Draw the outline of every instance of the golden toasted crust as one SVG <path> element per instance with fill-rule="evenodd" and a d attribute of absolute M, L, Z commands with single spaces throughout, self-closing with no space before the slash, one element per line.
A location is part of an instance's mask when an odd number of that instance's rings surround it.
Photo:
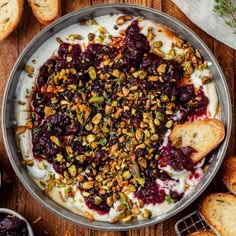
<path fill-rule="evenodd" d="M 22 13 L 23 12 L 24 0 L 0 0 L 0 40 L 1 40 L 7 37 L 18 25 L 19 24 Z"/>
<path fill-rule="evenodd" d="M 45 0 L 47 1 L 41 0 L 28 0 L 28 2 L 31 8 L 34 15 L 39 22 L 44 25 L 48 25 L 49 24 L 59 17 L 60 17 L 61 11 L 61 4 L 60 0 Z"/>
<path fill-rule="evenodd" d="M 224 125 L 220 120 L 212 118 L 213 119 L 200 120 L 191 122 L 187 122 L 183 124 L 176 125 L 172 131 L 170 135 L 170 139 L 173 145 L 177 147 L 181 147 L 190 146 L 196 151 L 191 156 L 191 158 L 195 163 L 199 161 L 204 157 L 211 151 L 224 139 L 225 133 Z"/>
<path fill-rule="evenodd" d="M 232 193 L 236 194 L 236 156 L 232 156 L 234 157 L 231 157 L 226 160 L 225 161 L 223 165 L 223 180 L 226 186 Z"/>
<path fill-rule="evenodd" d="M 231 194 L 221 193 L 213 193 L 215 194 L 211 194 L 204 199 L 199 210 L 199 212 L 203 218 L 209 225 L 211 228 L 222 236 L 235 236 L 236 234 L 236 198 L 235 196 Z"/>
<path fill-rule="evenodd" d="M 201 230 L 203 231 L 198 231 L 190 234 L 187 236 L 216 236 L 216 235 L 213 231 L 209 230 Z"/>

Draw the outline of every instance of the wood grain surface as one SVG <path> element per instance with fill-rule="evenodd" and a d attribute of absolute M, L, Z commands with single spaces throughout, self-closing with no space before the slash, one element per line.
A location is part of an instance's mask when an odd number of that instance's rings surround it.
<path fill-rule="evenodd" d="M 46 209 L 34 200 L 19 181 L 14 172 L 11 166 L 4 148 L 2 137 L 0 135 L 0 168 L 6 172 L 12 180 L 12 184 L 5 184 L 0 191 L 0 207 L 10 208 L 16 210 L 26 218 L 31 224 L 36 236 L 46 235 L 55 236 L 81 236 L 85 235 L 98 236 L 144 236 L 148 235 L 155 236 L 171 236 L 176 235 L 174 229 L 174 225 L 176 221 L 188 213 L 196 209 L 202 197 L 210 192 L 217 191 L 225 191 L 224 187 L 221 180 L 220 171 L 212 183 L 199 199 L 195 201 L 192 205 L 176 216 L 162 223 L 142 229 L 123 232 L 107 232 L 90 230 L 76 225 L 62 219 Z M 213 52 L 220 65 L 225 75 L 229 86 L 233 111 L 233 123 L 230 143 L 227 152 L 227 156 L 235 155 L 235 88 L 236 60 L 236 51 L 226 46 L 209 36 L 189 20 L 171 0 L 120 0 L 116 1 L 110 0 L 62 0 L 62 15 L 66 14 L 74 10 L 89 6 L 98 4 L 117 3 L 128 3 L 151 7 L 158 10 L 165 12 L 181 21 L 197 33 Z M 43 29 L 43 26 L 38 23 L 32 14 L 27 2 L 25 0 L 25 6 L 20 25 L 8 38 L 0 42 L 0 98 L 2 98 L 4 93 L 5 85 L 11 70 L 19 55 L 25 47 L 32 39 L 35 35 Z M 32 223 L 37 217 L 43 217 L 38 223 Z"/>

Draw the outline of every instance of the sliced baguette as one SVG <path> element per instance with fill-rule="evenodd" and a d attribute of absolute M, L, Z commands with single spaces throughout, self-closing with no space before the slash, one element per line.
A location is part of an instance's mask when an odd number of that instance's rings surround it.
<path fill-rule="evenodd" d="M 1 40 L 7 37 L 18 25 L 20 21 L 21 16 L 23 11 L 24 0 L 0 0 L 0 40 Z"/>
<path fill-rule="evenodd" d="M 199 120 L 191 122 L 187 122 L 183 124 L 176 125 L 172 131 L 170 135 L 170 139 L 173 145 L 177 147 L 181 147 L 190 146 L 197 152 L 192 152 L 191 158 L 193 161 L 195 163 L 199 161 L 204 157 L 211 151 L 224 139 L 225 134 L 224 125 L 220 120 L 212 118 L 214 119 Z"/>
<path fill-rule="evenodd" d="M 201 230 L 203 231 L 198 231 L 190 234 L 187 236 L 216 236 L 216 235 L 213 231 L 209 230 Z"/>
<path fill-rule="evenodd" d="M 204 199 L 200 207 L 199 212 L 200 214 L 209 226 L 218 234 L 222 236 L 235 236 L 236 234 L 236 198 L 234 195 L 225 193 L 213 193 L 215 194 L 211 194 Z"/>
<path fill-rule="evenodd" d="M 61 5 L 60 0 L 28 0 L 28 2 L 31 8 L 34 15 L 39 22 L 44 25 L 48 25 L 49 24 L 60 16 L 61 12 Z"/>
<path fill-rule="evenodd" d="M 228 189 L 234 194 L 236 195 L 236 156 L 232 157 L 231 157 L 226 160 L 223 165 L 223 181 Z"/>

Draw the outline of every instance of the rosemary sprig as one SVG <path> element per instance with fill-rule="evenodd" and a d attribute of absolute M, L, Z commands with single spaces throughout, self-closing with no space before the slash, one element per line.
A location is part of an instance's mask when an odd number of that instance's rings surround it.
<path fill-rule="evenodd" d="M 214 7 L 214 11 L 225 20 L 225 23 L 233 29 L 235 35 L 236 33 L 236 6 L 234 6 L 231 0 L 215 0 L 216 4 Z"/>

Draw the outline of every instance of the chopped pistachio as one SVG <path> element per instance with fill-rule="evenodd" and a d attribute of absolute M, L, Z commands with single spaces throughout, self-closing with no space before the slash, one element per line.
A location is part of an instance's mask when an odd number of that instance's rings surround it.
<path fill-rule="evenodd" d="M 103 103 L 104 101 L 104 97 L 102 96 L 93 96 L 89 99 L 89 103 Z"/>
<path fill-rule="evenodd" d="M 205 84 L 209 83 L 212 79 L 210 76 L 203 76 L 202 79 L 202 83 Z"/>
<path fill-rule="evenodd" d="M 93 41 L 95 38 L 95 34 L 93 33 L 89 33 L 88 35 L 88 39 L 89 41 Z"/>
<path fill-rule="evenodd" d="M 45 106 L 44 111 L 45 116 L 48 117 L 55 114 L 56 112 L 57 111 L 51 108 L 52 107 Z"/>
<path fill-rule="evenodd" d="M 71 41 L 78 40 L 82 40 L 83 38 L 81 35 L 77 34 L 71 34 L 68 36 Z"/>
<path fill-rule="evenodd" d="M 157 141 L 158 139 L 158 134 L 153 134 L 150 138 L 151 141 Z"/>
<path fill-rule="evenodd" d="M 61 146 L 61 143 L 58 137 L 54 136 L 50 136 L 50 140 L 58 146 Z"/>
<path fill-rule="evenodd" d="M 114 69 L 112 73 L 113 76 L 115 77 L 119 77 L 121 73 L 118 69 Z"/>
<path fill-rule="evenodd" d="M 105 113 L 106 115 L 111 114 L 114 110 L 114 108 L 112 106 L 108 105 L 106 105 L 105 108 Z"/>
<path fill-rule="evenodd" d="M 163 45 L 162 41 L 157 41 L 153 43 L 153 47 L 158 48 L 159 48 Z"/>
<path fill-rule="evenodd" d="M 67 153 L 69 156 L 73 156 L 73 151 L 71 146 L 66 146 L 65 149 Z"/>
<path fill-rule="evenodd" d="M 125 97 L 126 96 L 129 94 L 129 91 L 130 93 L 129 89 L 125 88 L 127 87 L 122 87 L 122 91 Z"/>
<path fill-rule="evenodd" d="M 112 101 L 111 106 L 113 107 L 117 107 L 118 103 L 117 101 Z"/>
<path fill-rule="evenodd" d="M 69 174 L 73 177 L 75 177 L 77 174 L 77 168 L 75 164 L 72 164 L 68 169 Z"/>
<path fill-rule="evenodd" d="M 83 191 L 82 194 L 84 197 L 89 197 L 90 195 L 90 193 L 88 192 Z"/>
<path fill-rule="evenodd" d="M 117 119 L 118 119 L 123 111 L 124 110 L 120 108 L 119 107 L 114 115 L 114 118 Z"/>
<path fill-rule="evenodd" d="M 67 62 L 70 62 L 74 59 L 70 56 L 67 56 L 66 58 Z"/>
<path fill-rule="evenodd" d="M 88 70 L 89 77 L 93 80 L 95 80 L 97 76 L 96 69 L 92 66 L 90 66 Z"/>
<path fill-rule="evenodd" d="M 102 114 L 100 113 L 98 113 L 93 117 L 92 122 L 92 123 L 96 125 L 99 124 L 102 118 Z"/>
<path fill-rule="evenodd" d="M 194 68 L 191 61 L 187 61 L 182 64 L 184 70 L 186 74 L 192 74 L 194 70 Z"/>
<path fill-rule="evenodd" d="M 149 41 L 153 40 L 154 36 L 155 36 L 152 30 L 154 29 L 152 27 L 148 27 L 147 40 Z"/>
<path fill-rule="evenodd" d="M 113 198 L 112 196 L 108 197 L 107 197 L 106 201 L 107 205 L 111 207 L 113 204 L 114 203 Z"/>
<path fill-rule="evenodd" d="M 51 191 L 56 184 L 55 179 L 52 178 L 52 180 L 51 178 L 47 184 L 47 190 L 50 191 Z"/>
<path fill-rule="evenodd" d="M 160 64 L 157 69 L 157 72 L 161 73 L 165 73 L 166 71 L 166 66 L 168 65 L 164 64 Z"/>
<path fill-rule="evenodd" d="M 94 200 L 95 204 L 95 205 L 99 205 L 102 201 L 102 198 L 98 196 L 95 196 Z"/>
<path fill-rule="evenodd" d="M 90 19 L 85 22 L 89 25 L 98 25 L 98 24 L 95 19 Z"/>
<path fill-rule="evenodd" d="M 175 43 L 176 47 L 181 48 L 183 47 L 184 41 L 184 40 L 178 37 L 175 37 Z"/>
<path fill-rule="evenodd" d="M 91 134 L 90 133 L 87 137 L 87 141 L 90 143 L 91 143 L 96 139 L 95 135 Z"/>
<path fill-rule="evenodd" d="M 124 21 L 130 21 L 134 18 L 133 17 L 132 15 L 125 15 L 122 17 L 126 20 Z"/>
<path fill-rule="evenodd" d="M 91 131 L 93 129 L 93 125 L 90 123 L 89 123 L 85 125 L 85 129 L 88 131 Z"/>
<path fill-rule="evenodd" d="M 131 221 L 134 217 L 132 214 L 130 215 L 129 215 L 121 219 L 122 222 L 126 223 Z"/>
<path fill-rule="evenodd" d="M 147 167 L 147 163 L 146 159 L 142 158 L 144 157 L 139 157 L 138 162 L 139 165 L 141 169 L 146 169 Z"/>
<path fill-rule="evenodd" d="M 116 24 L 119 25 L 119 26 L 124 24 L 125 23 L 125 19 L 124 16 L 119 16 L 116 21 Z"/>
<path fill-rule="evenodd" d="M 141 212 L 136 204 L 133 208 L 133 211 L 135 215 L 139 215 Z"/>
<path fill-rule="evenodd" d="M 158 56 L 162 58 L 166 57 L 165 56 L 165 55 L 159 48 L 155 47 L 154 47 L 152 52 Z"/>
<path fill-rule="evenodd" d="M 172 60 L 176 55 L 175 49 L 173 48 L 171 48 L 167 54 L 166 59 L 168 60 Z"/>
<path fill-rule="evenodd" d="M 159 76 L 148 76 L 148 79 L 151 81 L 158 81 L 159 80 Z"/>
<path fill-rule="evenodd" d="M 149 210 L 145 208 L 142 214 L 142 215 L 144 219 L 148 219 L 151 218 L 152 214 L 153 213 Z"/>
<path fill-rule="evenodd" d="M 148 122 L 151 132 L 151 133 L 155 133 L 156 131 L 156 130 L 153 120 L 149 120 Z"/>
<path fill-rule="evenodd" d="M 24 70 L 26 72 L 27 72 L 29 77 L 32 77 L 34 72 L 34 67 L 33 67 L 29 65 L 25 65 Z"/>
<path fill-rule="evenodd" d="M 144 201 L 142 199 L 138 199 L 139 207 L 142 208 L 144 207 Z"/>
<path fill-rule="evenodd" d="M 46 165 L 44 161 L 39 161 L 37 165 L 40 170 L 45 170 L 46 169 Z"/>
<path fill-rule="evenodd" d="M 168 120 L 165 126 L 168 128 L 171 128 L 174 122 L 173 120 L 169 120 L 169 122 Z"/>
<path fill-rule="evenodd" d="M 156 118 L 154 120 L 154 124 L 157 126 L 161 125 L 160 124 L 160 120 Z"/>
<path fill-rule="evenodd" d="M 125 171 L 124 173 L 123 171 L 122 177 L 127 180 L 131 178 L 131 173 L 129 171 Z"/>
<path fill-rule="evenodd" d="M 63 174 L 64 176 L 67 180 L 71 178 L 70 177 L 68 171 L 64 171 Z"/>
<path fill-rule="evenodd" d="M 142 140 L 143 136 L 142 138 L 142 131 L 140 130 L 136 130 L 136 139 L 138 140 Z"/>
<path fill-rule="evenodd" d="M 26 131 L 26 127 L 24 126 L 18 126 L 16 130 L 16 134 L 18 135 L 24 133 Z"/>
<path fill-rule="evenodd" d="M 174 203 L 174 201 L 171 197 L 170 195 L 166 195 L 165 198 L 165 200 L 169 203 Z"/>
<path fill-rule="evenodd" d="M 82 188 L 86 190 L 88 190 L 92 188 L 93 188 L 94 184 L 94 181 L 87 181 L 89 182 L 85 182 L 82 184 Z"/>
<path fill-rule="evenodd" d="M 30 159 L 31 160 L 22 160 L 21 164 L 22 162 L 22 165 L 26 166 L 30 166 L 30 167 L 34 165 L 34 161 Z"/>

